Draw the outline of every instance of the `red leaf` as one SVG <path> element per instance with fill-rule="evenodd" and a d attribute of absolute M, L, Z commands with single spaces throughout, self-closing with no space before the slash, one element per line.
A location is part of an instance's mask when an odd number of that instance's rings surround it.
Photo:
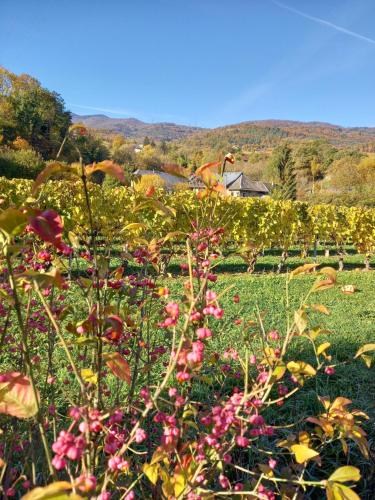
<path fill-rule="evenodd" d="M 105 336 L 110 340 L 119 340 L 123 332 L 123 320 L 119 317 L 115 315 L 111 315 L 106 318 L 105 322 L 108 327 L 105 332 Z"/>
<path fill-rule="evenodd" d="M 105 160 L 98 163 L 94 163 L 86 166 L 85 169 L 86 175 L 91 175 L 97 171 L 101 171 L 113 177 L 114 177 L 122 183 L 126 182 L 123 168 L 119 165 L 110 160 Z"/>
<path fill-rule="evenodd" d="M 122 380 L 126 382 L 130 385 L 131 383 L 131 376 L 130 367 L 127 361 L 117 352 L 111 353 L 105 356 L 107 366 L 109 367 L 115 376 Z"/>
<path fill-rule="evenodd" d="M 26 376 L 18 372 L 8 372 L 1 375 L 0 390 L 0 413 L 3 413 L 20 418 L 29 418 L 34 416 L 38 412 L 38 407 L 30 381 Z"/>
<path fill-rule="evenodd" d="M 58 249 L 68 253 L 69 247 L 62 242 L 63 222 L 59 214 L 53 210 L 49 209 L 44 211 L 36 210 L 29 211 L 29 228 L 35 233 L 44 241 L 50 243 Z"/>

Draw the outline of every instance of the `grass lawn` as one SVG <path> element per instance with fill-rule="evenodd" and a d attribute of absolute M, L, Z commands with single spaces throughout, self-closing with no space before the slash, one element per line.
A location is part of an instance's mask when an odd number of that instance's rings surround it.
<path fill-rule="evenodd" d="M 369 369 L 359 360 L 352 360 L 359 347 L 375 340 L 375 273 L 367 272 L 348 271 L 339 273 L 337 284 L 334 288 L 314 293 L 309 300 L 309 304 L 323 304 L 330 310 L 328 315 L 313 312 L 309 314 L 311 327 L 319 326 L 330 331 L 319 337 L 318 344 L 328 341 L 332 344 L 328 352 L 339 362 L 350 362 L 337 367 L 334 376 L 321 376 L 316 380 L 308 382 L 296 398 L 291 398 L 282 409 L 278 409 L 274 416 L 278 420 L 292 422 L 296 415 L 310 415 L 323 411 L 316 396 L 328 396 L 332 399 L 338 396 L 344 396 L 352 400 L 354 406 L 366 412 L 371 418 L 372 422 L 375 417 L 375 365 Z M 220 301 L 225 311 L 225 321 L 213 338 L 212 345 L 214 350 L 221 352 L 230 346 L 241 352 L 245 348 L 242 327 L 234 325 L 234 320 L 240 316 L 246 319 L 255 319 L 257 309 L 262 313 L 265 331 L 275 329 L 285 333 L 287 312 L 285 301 L 286 275 L 265 274 L 261 276 L 224 273 L 220 275 L 214 288 L 220 293 L 232 285 L 232 290 L 225 294 Z M 316 278 L 306 275 L 295 277 L 289 287 L 290 304 L 289 311 L 291 317 Z M 305 360 L 314 364 L 315 360 L 311 346 L 306 339 L 297 339 L 288 355 L 289 360 Z M 346 284 L 354 284 L 359 290 L 351 295 L 342 294 L 341 287 Z M 172 291 L 177 293 L 181 284 L 181 279 L 167 280 Z M 375 433 L 372 423 L 367 428 L 371 442 L 375 440 Z M 233 293 L 240 294 L 240 304 L 233 303 Z"/>
<path fill-rule="evenodd" d="M 314 312 L 309 314 L 311 327 L 317 326 L 330 331 L 319 337 L 319 342 L 328 341 L 332 344 L 329 351 L 338 362 L 352 359 L 359 347 L 375 340 L 375 273 L 350 271 L 339 273 L 335 288 L 313 293 L 308 303 L 323 304 L 329 309 L 330 314 L 326 315 Z M 285 333 L 287 312 L 285 298 L 286 276 L 270 274 L 261 276 L 221 273 L 214 288 L 220 293 L 232 285 L 232 290 L 225 294 L 220 301 L 225 311 L 225 322 L 213 340 L 213 347 L 220 352 L 229 346 L 242 351 L 244 345 L 242 327 L 234 325 L 234 320 L 240 316 L 250 320 L 255 319 L 257 309 L 262 313 L 266 331 L 276 329 Z M 334 376 L 326 377 L 322 387 L 315 388 L 320 395 L 345 395 L 365 411 L 375 415 L 375 403 L 373 395 L 375 394 L 375 366 L 369 369 L 360 361 L 356 360 L 346 365 L 338 367 Z M 316 278 L 306 275 L 295 277 L 289 285 L 290 307 L 290 316 L 298 308 L 301 301 Z M 312 350 L 304 339 L 299 338 L 289 356 L 295 359 L 306 359 L 306 349 L 313 363 Z M 359 289 L 352 295 L 342 294 L 341 287 L 346 284 L 353 284 Z M 167 281 L 173 293 L 180 290 L 181 279 L 172 279 Z M 233 303 L 233 293 L 240 294 L 240 304 Z M 307 397 L 305 403 L 313 406 L 316 402 Z"/>

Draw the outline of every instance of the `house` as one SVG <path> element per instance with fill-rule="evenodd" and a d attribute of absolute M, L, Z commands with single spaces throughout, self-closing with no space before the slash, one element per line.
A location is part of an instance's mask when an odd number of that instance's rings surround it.
<path fill-rule="evenodd" d="M 232 196 L 241 197 L 262 197 L 270 194 L 271 189 L 271 185 L 269 183 L 265 183 L 261 181 L 253 181 L 247 176 L 242 172 L 226 172 L 223 176 L 224 184 L 226 188 L 231 194 Z"/>
<path fill-rule="evenodd" d="M 271 184 L 260 181 L 252 181 L 242 172 L 226 172 L 223 176 L 224 185 L 231 195 L 237 197 L 262 197 L 270 194 L 272 188 Z M 164 172 L 153 170 L 146 170 L 138 169 L 132 174 L 140 177 L 144 175 L 157 175 L 165 182 L 165 188 L 169 191 L 173 190 L 176 186 L 178 184 L 184 183 L 184 180 L 180 177 Z M 200 190 L 205 188 L 205 186 L 201 179 L 193 174 L 186 181 L 191 189 L 196 190 Z"/>
<path fill-rule="evenodd" d="M 132 173 L 137 177 L 141 177 L 145 175 L 157 175 L 161 179 L 162 179 L 164 183 L 164 187 L 167 191 L 171 191 L 175 188 L 177 184 L 181 184 L 185 181 L 182 178 L 165 172 L 153 170 L 142 169 L 138 169 Z"/>
<path fill-rule="evenodd" d="M 270 194 L 272 188 L 271 184 L 260 181 L 253 181 L 242 172 L 225 172 L 223 176 L 224 185 L 231 195 L 237 197 L 262 197 Z M 202 181 L 194 175 L 192 175 L 189 180 L 189 184 L 191 188 L 197 190 L 202 189 L 205 187 Z"/>
<path fill-rule="evenodd" d="M 139 144 L 135 146 L 134 149 L 134 153 L 139 153 L 143 150 L 144 146 L 143 144 Z"/>

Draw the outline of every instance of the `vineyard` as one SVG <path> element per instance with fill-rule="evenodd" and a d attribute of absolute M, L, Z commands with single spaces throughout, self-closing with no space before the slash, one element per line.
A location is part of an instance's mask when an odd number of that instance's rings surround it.
<path fill-rule="evenodd" d="M 1 496 L 29 500 L 188 499 L 239 498 L 269 500 L 326 497 L 330 500 L 373 499 L 373 407 L 372 402 L 374 345 L 372 341 L 373 276 L 369 262 L 375 247 L 375 209 L 249 198 L 231 198 L 210 174 L 211 163 L 197 170 L 206 187 L 200 191 L 183 190 L 170 194 L 152 187 L 143 192 L 135 186 L 110 187 L 91 182 L 98 170 L 123 182 L 122 168 L 110 161 L 89 165 L 77 164 L 50 163 L 35 181 L 0 179 L 0 423 L 1 431 L 0 460 Z M 318 266 L 317 251 L 333 251 L 339 270 L 344 269 L 347 248 L 358 253 L 364 273 L 339 273 L 331 266 Z M 263 254 L 276 256 L 279 275 L 251 276 Z M 218 269 L 233 258 L 244 261 L 248 274 L 222 275 Z M 301 265 L 289 267 L 287 259 L 298 252 Z M 183 177 L 184 168 L 174 166 Z"/>
<path fill-rule="evenodd" d="M 302 257 L 307 257 L 314 249 L 318 243 L 326 249 L 333 248 L 338 256 L 339 270 L 344 268 L 344 250 L 349 245 L 353 245 L 357 252 L 362 255 L 365 268 L 369 268 L 371 255 L 375 249 L 375 208 L 343 207 L 331 205 L 310 205 L 304 202 L 281 201 L 265 198 L 239 198 L 227 196 L 203 201 L 207 213 L 215 207 L 212 224 L 225 227 L 225 236 L 222 240 L 222 250 L 230 248 L 247 262 L 249 272 L 253 271 L 257 259 L 266 249 L 278 249 L 280 254 L 280 270 L 284 267 L 290 248 L 299 247 Z M 88 186 L 95 232 L 111 245 L 127 245 L 130 240 L 147 244 L 163 240 L 163 244 L 169 243 L 165 249 L 165 255 L 171 257 L 179 252 L 179 244 L 191 229 L 191 221 L 196 219 L 202 204 L 193 191 L 186 190 L 169 194 L 161 190 L 151 198 L 145 198 L 144 194 L 123 186 L 111 189 L 91 182 Z M 65 237 L 87 240 L 91 230 L 86 214 L 85 198 L 79 181 L 49 181 L 35 198 L 32 192 L 32 181 L 25 180 L 0 178 L 2 208 L 36 204 L 41 208 L 53 208 L 63 217 Z"/>

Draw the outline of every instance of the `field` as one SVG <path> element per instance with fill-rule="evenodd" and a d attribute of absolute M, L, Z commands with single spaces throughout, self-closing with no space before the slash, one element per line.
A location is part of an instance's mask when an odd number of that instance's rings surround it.
<path fill-rule="evenodd" d="M 313 498 L 325 493 L 328 499 L 371 500 L 374 489 L 373 471 L 374 424 L 373 329 L 375 315 L 373 237 L 373 211 L 340 209 L 347 219 L 311 218 L 316 207 L 273 201 L 233 203 L 207 187 L 206 197 L 164 194 L 150 190 L 145 194 L 128 189 L 103 190 L 87 184 L 84 174 L 81 182 L 61 184 L 73 194 L 67 203 L 58 184 L 49 183 L 41 209 L 29 205 L 39 200 L 30 197 L 32 184 L 11 182 L 11 191 L 27 204 L 17 208 L 9 196 L 0 217 L 1 257 L 0 290 L 1 366 L 0 387 L 0 417 L 5 445 L 0 447 L 2 490 L 6 498 L 18 497 L 31 490 L 24 500 L 92 498 L 96 500 L 150 498 L 201 500 L 239 495 L 263 500 Z M 240 257 L 244 243 L 240 234 L 250 237 L 249 253 L 255 250 L 257 259 L 252 273 L 248 272 L 249 256 Z M 313 249 L 317 228 L 327 236 L 327 226 L 336 236 Z M 228 216 L 226 226 L 215 226 L 224 216 L 215 217 L 218 206 Z M 236 206 L 242 218 L 240 223 L 227 208 Z M 318 207 L 318 213 L 334 214 L 334 207 Z M 100 167 L 116 173 L 117 166 L 107 162 Z M 54 208 L 60 204 L 68 226 Z M 55 163 L 51 169 L 70 169 Z M 259 222 L 266 213 L 268 224 Z M 342 221 L 350 221 L 350 232 Z M 225 235 L 231 223 L 233 232 Z"/>

